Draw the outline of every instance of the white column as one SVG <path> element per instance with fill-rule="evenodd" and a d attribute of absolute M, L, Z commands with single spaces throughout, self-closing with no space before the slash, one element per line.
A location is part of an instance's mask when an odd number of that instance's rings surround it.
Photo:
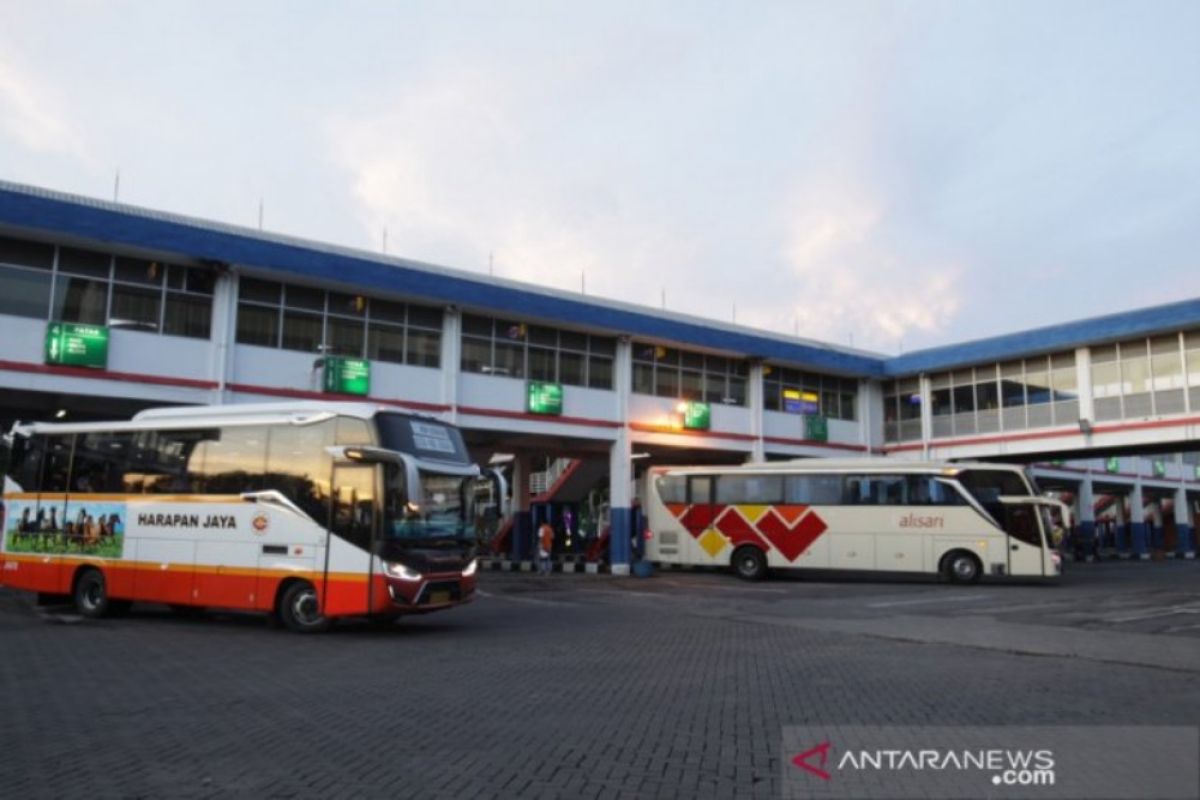
<path fill-rule="evenodd" d="M 1190 559 L 1195 558 L 1195 539 L 1196 533 L 1191 514 L 1191 508 L 1185 485 L 1181 485 L 1174 493 L 1174 515 L 1179 543 L 1177 547 L 1177 552 L 1182 554 L 1184 558 Z"/>
<path fill-rule="evenodd" d="M 1090 349 L 1086 347 L 1076 348 L 1075 353 L 1078 391 L 1079 419 L 1094 422 L 1095 418 L 1091 374 Z"/>
<path fill-rule="evenodd" d="M 236 320 L 238 289 L 238 276 L 227 268 L 218 273 L 214 288 L 211 323 L 212 327 L 210 347 L 209 378 L 218 385 L 213 392 L 212 403 L 223 404 L 226 398 L 226 386 L 233 372 L 233 356 L 236 337 Z"/>
<path fill-rule="evenodd" d="M 616 431 L 616 438 L 610 449 L 610 560 L 613 575 L 629 575 L 631 556 L 630 537 L 632 533 L 631 517 L 632 497 L 632 447 L 629 426 L 629 407 L 632 373 L 632 346 L 629 337 L 620 337 L 617 343 L 614 365 L 614 384 L 617 418 L 620 424 Z"/>
<path fill-rule="evenodd" d="M 1094 543 L 1096 535 L 1095 508 L 1094 486 L 1091 476 L 1087 475 L 1081 482 L 1079 486 L 1079 491 L 1076 498 L 1077 508 L 1076 533 L 1082 541 L 1083 545 L 1082 549 L 1086 560 L 1091 561 L 1095 550 Z"/>
<path fill-rule="evenodd" d="M 922 373 L 919 377 L 919 391 L 921 399 L 921 438 L 924 456 L 928 458 L 928 453 L 932 436 L 931 380 L 927 374 Z"/>
<path fill-rule="evenodd" d="M 1146 528 L 1145 513 L 1145 500 L 1140 477 L 1132 485 L 1130 496 L 1130 517 L 1131 551 L 1137 559 L 1148 559 L 1148 532 Z M 1140 464 L 1141 459 L 1134 459 L 1138 466 L 1137 470 L 1140 476 Z"/>
<path fill-rule="evenodd" d="M 456 307 L 451 306 L 444 309 L 440 358 L 441 364 L 441 380 L 440 395 L 441 403 L 449 407 L 449 411 L 445 415 L 446 419 L 453 424 L 458 424 L 458 411 L 459 379 L 461 364 L 461 315 Z"/>
<path fill-rule="evenodd" d="M 749 460 L 754 463 L 760 463 L 765 462 L 764 421 L 764 364 L 757 361 L 750 364 L 747 398 L 750 412 L 750 432 L 755 437 L 752 447 L 752 451 Z"/>
<path fill-rule="evenodd" d="M 859 381 L 856 411 L 859 422 L 860 443 L 867 447 L 870 454 L 880 451 L 884 445 L 883 416 L 883 402 L 882 381 L 865 379 Z"/>

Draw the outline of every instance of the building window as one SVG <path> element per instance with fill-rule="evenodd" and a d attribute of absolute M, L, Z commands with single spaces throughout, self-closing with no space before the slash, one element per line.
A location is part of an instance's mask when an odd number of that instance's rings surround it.
<path fill-rule="evenodd" d="M 239 294 L 236 341 L 240 344 L 275 347 L 309 353 L 320 353 L 432 368 L 440 367 L 442 313 L 440 309 L 246 277 L 239 280 Z"/>
<path fill-rule="evenodd" d="M 210 337 L 214 275 L 206 268 L 169 264 L 160 261 L 117 256 L 104 252 L 0 237 L 0 313 L 40 319 L 135 329 L 191 338 Z"/>
<path fill-rule="evenodd" d="M 855 420 L 858 386 L 857 380 L 813 373 L 766 363 L 763 369 L 763 406 L 766 411 L 785 411 L 787 398 L 799 393 L 806 408 L 815 401 L 815 412 L 832 419 Z"/>
<path fill-rule="evenodd" d="M 608 390 L 613 388 L 613 362 L 615 355 L 615 339 L 502 319 L 475 315 L 464 315 L 462 319 L 462 346 L 461 367 L 463 371 L 507 377 L 543 381 Z"/>
<path fill-rule="evenodd" d="M 746 389 L 749 370 L 747 361 L 714 356 L 642 342 L 634 342 L 632 356 L 632 392 L 672 398 L 742 406 L 746 404 Z"/>

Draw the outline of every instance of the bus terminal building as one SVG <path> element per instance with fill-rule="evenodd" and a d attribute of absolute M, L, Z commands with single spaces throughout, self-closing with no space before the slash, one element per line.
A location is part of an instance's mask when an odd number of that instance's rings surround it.
<path fill-rule="evenodd" d="M 1071 493 L 1083 537 L 1092 535 L 1100 516 L 1116 516 L 1125 554 L 1193 557 L 1200 468 L 1186 452 L 1200 439 L 1200 298 L 891 357 L 760 330 L 139 208 L 0 181 L 0 420 L 125 418 L 147 406 L 294 399 L 358 399 L 437 417 L 460 427 L 477 460 L 512 453 L 517 521 L 510 548 L 516 557 L 527 556 L 532 530 L 529 509 L 531 467 L 536 457 L 553 457 L 609 486 L 613 571 L 629 568 L 635 466 L 879 455 L 897 458 L 987 459 L 1034 463 L 1040 480 Z"/>

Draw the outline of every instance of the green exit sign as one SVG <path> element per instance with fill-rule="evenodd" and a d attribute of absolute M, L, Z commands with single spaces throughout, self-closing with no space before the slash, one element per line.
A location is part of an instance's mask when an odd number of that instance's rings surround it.
<path fill-rule="evenodd" d="M 1120 470 L 1120 461 L 1119 457 L 1107 457 L 1105 464 L 1105 468 L 1108 473 L 1118 473 Z"/>
<path fill-rule="evenodd" d="M 693 430 L 709 430 L 711 425 L 711 409 L 709 404 L 705 402 L 690 401 L 683 404 L 682 412 L 683 424 L 684 429 Z"/>
<path fill-rule="evenodd" d="M 804 438 L 811 441 L 820 442 L 828 442 L 828 425 L 827 418 L 822 415 L 806 415 L 804 418 Z"/>
<path fill-rule="evenodd" d="M 1153 472 L 1156 477 L 1166 477 L 1167 465 L 1165 461 L 1161 460 L 1153 460 Z"/>
<path fill-rule="evenodd" d="M 46 332 L 44 356 L 46 364 L 96 368 L 102 369 L 107 366 L 109 332 L 106 327 L 71 323 L 54 322 L 49 324 Z"/>
<path fill-rule="evenodd" d="M 527 411 L 532 414 L 549 415 L 561 415 L 563 404 L 563 388 L 561 384 L 551 382 L 529 381 L 527 389 Z"/>
<path fill-rule="evenodd" d="M 324 359 L 324 375 L 323 384 L 325 392 L 361 396 L 369 396 L 370 388 L 370 362 L 366 360 L 330 356 Z"/>

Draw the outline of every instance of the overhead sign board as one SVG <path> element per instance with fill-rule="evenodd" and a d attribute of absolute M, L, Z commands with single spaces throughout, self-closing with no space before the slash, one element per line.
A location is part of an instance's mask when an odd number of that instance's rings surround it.
<path fill-rule="evenodd" d="M 551 382 L 529 381 L 527 389 L 527 404 L 526 409 L 529 413 L 543 415 L 561 415 L 563 406 L 563 388 L 561 384 Z"/>
<path fill-rule="evenodd" d="M 709 403 L 696 401 L 687 401 L 682 410 L 682 420 L 684 429 L 693 430 L 709 430 L 711 425 L 711 409 Z"/>
<path fill-rule="evenodd" d="M 1157 477 L 1166 477 L 1167 467 L 1166 461 L 1157 459 L 1153 461 L 1153 474 Z"/>
<path fill-rule="evenodd" d="M 366 360 L 332 356 L 324 358 L 324 392 L 361 396 L 367 396 L 370 392 L 370 362 Z"/>
<path fill-rule="evenodd" d="M 1118 473 L 1120 470 L 1120 458 L 1115 456 L 1111 456 L 1105 459 L 1105 470 L 1110 473 Z"/>
<path fill-rule="evenodd" d="M 783 410 L 788 413 L 801 414 L 819 414 L 819 397 L 817 393 L 798 389 L 789 389 L 785 388 L 782 393 L 783 397 Z"/>
<path fill-rule="evenodd" d="M 53 322 L 48 325 L 46 332 L 44 358 L 46 364 L 95 368 L 102 369 L 107 366 L 109 332 L 108 327 L 59 322 Z"/>
<path fill-rule="evenodd" d="M 828 442 L 828 427 L 827 418 L 822 415 L 812 414 L 804 416 L 804 438 L 811 441 L 820 442 Z"/>

